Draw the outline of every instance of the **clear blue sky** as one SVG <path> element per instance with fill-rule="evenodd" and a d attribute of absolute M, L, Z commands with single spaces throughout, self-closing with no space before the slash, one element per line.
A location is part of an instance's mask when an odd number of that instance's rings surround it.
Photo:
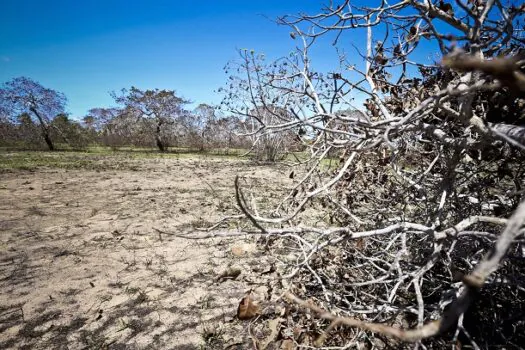
<path fill-rule="evenodd" d="M 50 88 L 63 92 L 68 98 L 67 110 L 75 119 L 84 116 L 90 108 L 115 105 L 108 92 L 135 86 L 142 89 L 158 88 L 175 90 L 180 95 L 197 103 L 218 103 L 222 97 L 214 91 L 225 84 L 227 77 L 222 70 L 227 61 L 238 58 L 237 49 L 246 48 L 265 53 L 270 58 L 277 58 L 291 52 L 297 43 L 289 37 L 289 28 L 277 25 L 271 20 L 284 14 L 317 13 L 327 1 L 323 0 L 216 0 L 186 1 L 176 0 L 88 0 L 84 1 L 64 0 L 2 0 L 0 15 L 0 84 L 18 76 L 27 76 Z M 315 68 L 322 71 L 337 68 L 338 62 L 334 49 L 326 44 L 315 48 L 312 56 Z M 365 65 L 350 45 L 363 46 L 366 35 L 364 31 L 345 36 L 342 43 L 348 50 L 351 60 Z"/>
<path fill-rule="evenodd" d="M 65 93 L 68 98 L 68 110 L 73 117 L 82 117 L 90 108 L 110 106 L 114 103 L 107 92 L 133 86 L 144 88 L 163 88 L 176 90 L 179 94 L 196 102 L 216 103 L 220 101 L 220 96 L 213 92 L 227 81 L 222 68 L 228 61 L 237 57 L 236 48 L 252 48 L 270 55 L 281 56 L 292 50 L 294 43 L 288 36 L 289 30 L 272 22 L 263 15 L 273 18 L 280 15 L 308 10 L 315 11 L 319 9 L 319 3 L 305 9 L 303 1 L 248 0 L 242 1 L 196 1 L 158 0 L 146 1 L 96 0 L 82 1 L 60 0 L 47 1 L 37 0 L 2 0 L 0 15 L 0 83 L 18 76 L 27 76 L 46 86 Z"/>

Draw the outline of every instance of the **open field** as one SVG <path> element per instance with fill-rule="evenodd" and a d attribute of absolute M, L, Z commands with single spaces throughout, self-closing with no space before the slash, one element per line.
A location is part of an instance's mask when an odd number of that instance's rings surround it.
<path fill-rule="evenodd" d="M 244 324 L 234 318 L 238 304 L 247 289 L 265 290 L 264 284 L 256 276 L 264 255 L 253 243 L 237 243 L 227 240 L 190 241 L 170 235 L 157 233 L 154 228 L 174 232 L 183 232 L 192 227 L 206 226 L 226 215 L 237 214 L 233 189 L 234 176 L 238 174 L 260 184 L 258 188 L 268 197 L 276 195 L 275 184 L 288 185 L 287 169 L 282 166 L 256 166 L 246 161 L 228 157 L 177 155 L 76 153 L 1 152 L 0 157 L 0 348 L 53 349 L 101 348 L 122 349 L 144 348 L 177 349 L 215 348 L 214 342 L 224 344 L 241 344 L 235 337 L 246 333 Z M 223 272 L 232 267 L 239 267 L 243 273 L 235 278 L 224 277 Z"/>

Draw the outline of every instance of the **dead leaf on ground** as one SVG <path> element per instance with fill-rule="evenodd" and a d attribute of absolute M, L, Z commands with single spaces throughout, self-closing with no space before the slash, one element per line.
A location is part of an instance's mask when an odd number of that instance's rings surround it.
<path fill-rule="evenodd" d="M 238 307 L 237 313 L 237 317 L 241 320 L 248 320 L 258 315 L 260 311 L 259 305 L 258 305 L 256 301 L 254 301 L 250 295 L 246 295 L 241 301 Z"/>

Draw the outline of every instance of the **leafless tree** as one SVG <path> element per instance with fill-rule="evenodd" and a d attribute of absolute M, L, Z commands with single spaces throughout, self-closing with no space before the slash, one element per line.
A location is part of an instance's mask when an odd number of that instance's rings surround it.
<path fill-rule="evenodd" d="M 224 149 L 227 154 L 231 148 L 237 148 L 246 149 L 250 147 L 251 143 L 246 137 L 242 136 L 242 134 L 245 130 L 240 119 L 234 116 L 225 116 L 217 114 L 215 119 L 208 128 L 213 131 L 209 133 L 211 143 L 213 147 Z"/>
<path fill-rule="evenodd" d="M 130 90 L 122 89 L 121 94 L 111 93 L 117 103 L 123 105 L 128 112 L 136 114 L 139 120 L 151 121 L 153 125 L 156 145 L 162 153 L 166 150 L 166 143 L 163 139 L 163 130 L 166 125 L 171 125 L 176 123 L 188 113 L 183 108 L 189 101 L 177 96 L 173 90 L 161 90 L 157 89 L 151 90 L 141 90 L 132 86 Z"/>
<path fill-rule="evenodd" d="M 303 129 L 298 127 L 296 110 L 306 103 L 304 95 L 291 93 L 290 89 L 301 89 L 293 79 L 281 79 L 277 76 L 287 71 L 288 61 L 284 59 L 268 64 L 264 54 L 257 54 L 252 50 L 239 50 L 240 61 L 230 62 L 225 69 L 226 73 L 230 74 L 227 86 L 218 90 L 226 94 L 221 104 L 222 109 L 236 116 L 242 121 L 243 129 L 243 135 L 251 139 L 252 145 L 251 151 L 255 154 L 256 159 L 267 161 L 281 160 L 287 153 L 291 146 L 298 140 L 294 136 Z M 284 128 L 280 128 L 277 134 L 271 125 L 284 125 Z"/>
<path fill-rule="evenodd" d="M 54 90 L 44 87 L 37 82 L 25 77 L 19 77 L 5 83 L 0 90 L 0 109 L 13 118 L 25 113 L 33 120 L 37 121 L 41 132 L 41 136 L 44 140 L 49 150 L 54 150 L 55 148 L 50 132 L 51 128 L 50 123 L 56 115 L 63 113 L 67 101 L 65 95 Z"/>
<path fill-rule="evenodd" d="M 191 144 L 198 145 L 199 150 L 202 151 L 205 149 L 206 145 L 210 143 L 211 139 L 211 135 L 213 132 L 212 126 L 217 118 L 216 113 L 215 107 L 204 103 L 202 103 L 197 106 L 193 112 L 188 118 L 188 127 L 189 133 L 193 136 L 190 142 Z"/>
<path fill-rule="evenodd" d="M 118 108 L 91 108 L 83 119 L 85 126 L 89 132 L 96 134 L 99 142 L 114 149 L 131 144 L 134 137 L 134 133 L 137 124 L 136 120 L 137 116 L 130 116 L 124 109 Z"/>
<path fill-rule="evenodd" d="M 522 333 L 525 296 L 523 239 L 525 179 L 525 71 L 524 4 L 494 0 L 443 1 L 405 0 L 397 1 L 371 1 L 363 5 L 348 1 L 331 1 L 317 14 L 286 15 L 277 21 L 290 28 L 290 37 L 298 43 L 295 53 L 267 64 L 264 56 L 242 50 L 240 62 L 226 67 L 230 75 L 222 107 L 254 123 L 253 138 L 293 131 L 309 150 L 304 170 L 280 204 L 271 210 L 256 207 L 255 201 L 246 202 L 239 180 L 236 184 L 238 204 L 255 229 L 242 232 L 276 237 L 295 243 L 294 263 L 284 264 L 289 290 L 312 300 L 306 303 L 292 293 L 287 297 L 333 323 L 320 340 L 339 344 L 340 338 L 328 335 L 338 324 L 356 327 L 346 345 L 365 340 L 365 330 L 390 338 L 390 345 L 397 346 L 396 339 L 424 346 L 423 340 L 450 331 L 443 342 L 463 343 L 475 348 L 501 345 L 517 347 L 525 341 Z M 340 65 L 329 72 L 315 71 L 312 50 L 329 42 L 336 47 Z M 341 162 L 335 169 L 320 166 L 336 154 Z M 225 231 L 208 235 L 236 236 L 239 232 Z M 345 44 L 364 37 L 363 46 Z M 322 213 L 316 223 L 309 208 Z M 261 118 L 261 108 L 274 118 Z M 275 105 L 288 113 L 276 113 Z"/>
<path fill-rule="evenodd" d="M 116 117 L 122 113 L 122 110 L 118 108 L 93 108 L 88 111 L 88 115 L 84 117 L 84 121 L 87 126 L 97 131 L 102 131 L 106 128 L 109 128 L 112 122 Z"/>

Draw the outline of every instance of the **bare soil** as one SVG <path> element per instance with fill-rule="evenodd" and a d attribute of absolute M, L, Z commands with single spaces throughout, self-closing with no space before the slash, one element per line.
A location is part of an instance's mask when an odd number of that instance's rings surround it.
<path fill-rule="evenodd" d="M 260 267 L 264 254 L 256 245 L 221 239 L 192 241 L 167 234 L 159 234 L 154 228 L 172 232 L 183 232 L 194 226 L 205 226 L 226 215 L 236 214 L 233 184 L 235 175 L 246 176 L 262 184 L 286 181 L 285 170 L 274 166 L 256 166 L 246 161 L 223 159 L 130 158 L 124 160 L 114 156 L 89 160 L 90 167 L 75 169 L 45 167 L 29 170 L 11 170 L 0 173 L 0 348 L 53 349 L 107 348 L 114 349 L 180 349 L 221 348 L 235 342 L 226 329 L 245 332 L 245 325 L 235 318 L 237 307 L 246 290 L 258 288 L 251 276 Z M 243 273 L 235 278 L 220 278 L 222 272 L 231 267 L 239 267 Z M 272 187 L 261 185 L 260 190 L 271 197 Z"/>

